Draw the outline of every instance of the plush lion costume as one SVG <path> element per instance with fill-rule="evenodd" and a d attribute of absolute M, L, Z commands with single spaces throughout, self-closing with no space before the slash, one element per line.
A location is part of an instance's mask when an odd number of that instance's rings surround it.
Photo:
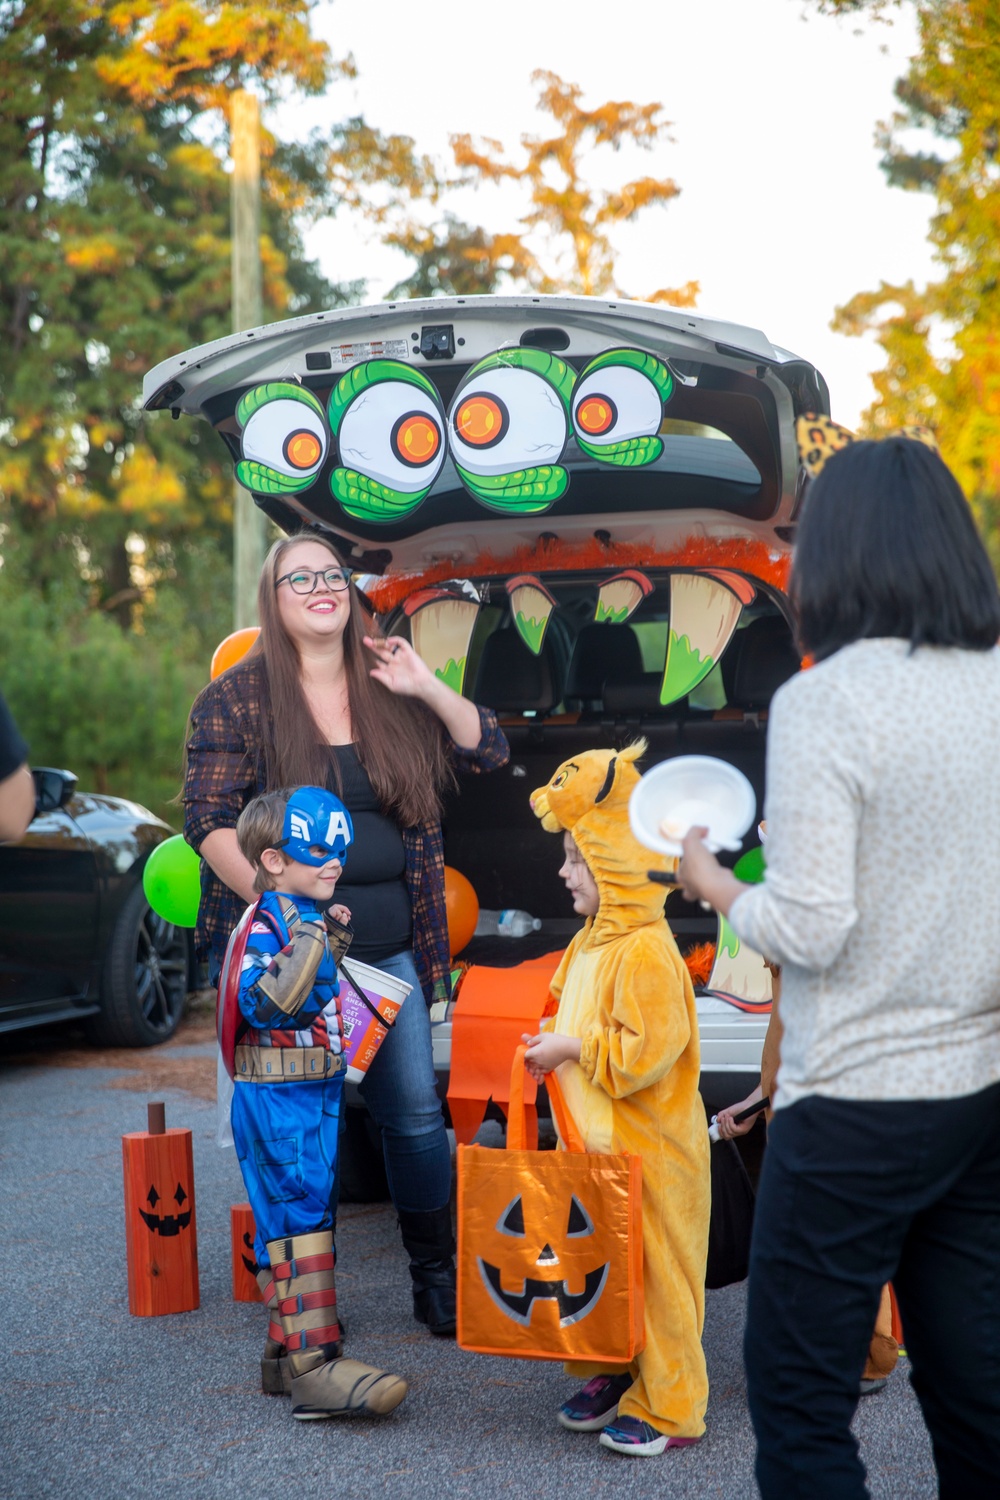
<path fill-rule="evenodd" d="M 636 841 L 629 827 L 627 802 L 639 778 L 635 763 L 647 747 L 642 741 L 621 752 L 589 751 L 563 763 L 546 786 L 532 793 L 531 807 L 548 832 L 570 832 L 595 880 L 600 896 L 599 910 L 570 943 L 551 983 L 559 1007 L 551 1030 L 582 1039 L 580 1063 L 561 1064 L 558 1073 L 566 1101 L 590 1152 L 636 1152 L 643 1162 L 643 1233 L 646 1345 L 630 1368 L 635 1382 L 620 1402 L 619 1413 L 643 1420 L 667 1435 L 696 1438 L 702 1434 L 709 1386 L 701 1342 L 710 1204 L 709 1142 L 704 1109 L 699 1096 L 700 1052 L 694 992 L 689 974 L 663 915 L 666 888 L 647 879 L 649 867 L 669 867 Z M 583 1378 L 619 1371 L 574 1363 L 566 1370 Z"/>

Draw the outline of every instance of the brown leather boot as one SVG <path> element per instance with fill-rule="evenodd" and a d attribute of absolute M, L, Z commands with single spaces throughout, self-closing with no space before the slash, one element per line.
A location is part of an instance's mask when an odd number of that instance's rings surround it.
<path fill-rule="evenodd" d="M 336 1309 L 333 1238 L 329 1230 L 271 1242 L 267 1245 L 286 1348 L 294 1417 L 298 1420 L 315 1420 L 360 1413 L 386 1414 L 403 1401 L 408 1389 L 404 1380 L 342 1356 Z"/>
<path fill-rule="evenodd" d="M 264 1395 L 288 1395 L 291 1391 L 291 1375 L 288 1365 L 283 1333 L 278 1314 L 278 1305 L 272 1272 L 269 1268 L 257 1268 L 256 1279 L 269 1314 L 268 1330 L 261 1362 L 261 1388 Z"/>

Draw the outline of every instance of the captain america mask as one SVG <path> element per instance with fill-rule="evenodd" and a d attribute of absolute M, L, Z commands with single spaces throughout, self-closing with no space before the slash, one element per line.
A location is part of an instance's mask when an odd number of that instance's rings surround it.
<path fill-rule="evenodd" d="M 285 811 L 282 840 L 279 846 L 292 860 L 318 868 L 336 858 L 344 866 L 354 834 L 350 813 L 338 797 L 322 788 L 307 786 L 296 789 L 289 798 Z"/>

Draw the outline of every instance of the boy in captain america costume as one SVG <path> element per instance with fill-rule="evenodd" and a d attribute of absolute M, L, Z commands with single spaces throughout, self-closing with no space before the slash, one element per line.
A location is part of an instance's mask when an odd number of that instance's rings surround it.
<path fill-rule="evenodd" d="M 291 792 L 267 793 L 250 801 L 235 829 L 241 851 L 255 869 L 255 889 L 262 894 L 252 913 L 238 974 L 238 1019 L 235 1038 L 232 1131 L 257 1229 L 255 1248 L 264 1300 L 279 1314 L 280 1328 L 272 1321 L 262 1369 L 264 1390 L 291 1392 L 294 1418 L 308 1420 L 365 1412 L 383 1414 L 395 1408 L 407 1393 L 406 1381 L 342 1356 L 336 1301 L 331 1207 L 344 1079 L 337 965 L 350 940 L 348 909 L 334 903 L 334 892 L 354 834 L 350 814 L 337 797 L 318 787 L 300 787 Z M 229 989 L 228 971 L 237 957 L 233 934 L 219 991 Z"/>

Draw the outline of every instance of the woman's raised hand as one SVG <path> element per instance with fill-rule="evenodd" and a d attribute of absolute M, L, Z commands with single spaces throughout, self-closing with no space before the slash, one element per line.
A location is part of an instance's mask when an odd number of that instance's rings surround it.
<path fill-rule="evenodd" d="M 436 679 L 430 669 L 405 638 L 396 635 L 387 638 L 364 636 L 364 644 L 376 657 L 376 665 L 370 669 L 370 676 L 381 683 L 391 692 L 404 696 L 424 698 Z"/>

